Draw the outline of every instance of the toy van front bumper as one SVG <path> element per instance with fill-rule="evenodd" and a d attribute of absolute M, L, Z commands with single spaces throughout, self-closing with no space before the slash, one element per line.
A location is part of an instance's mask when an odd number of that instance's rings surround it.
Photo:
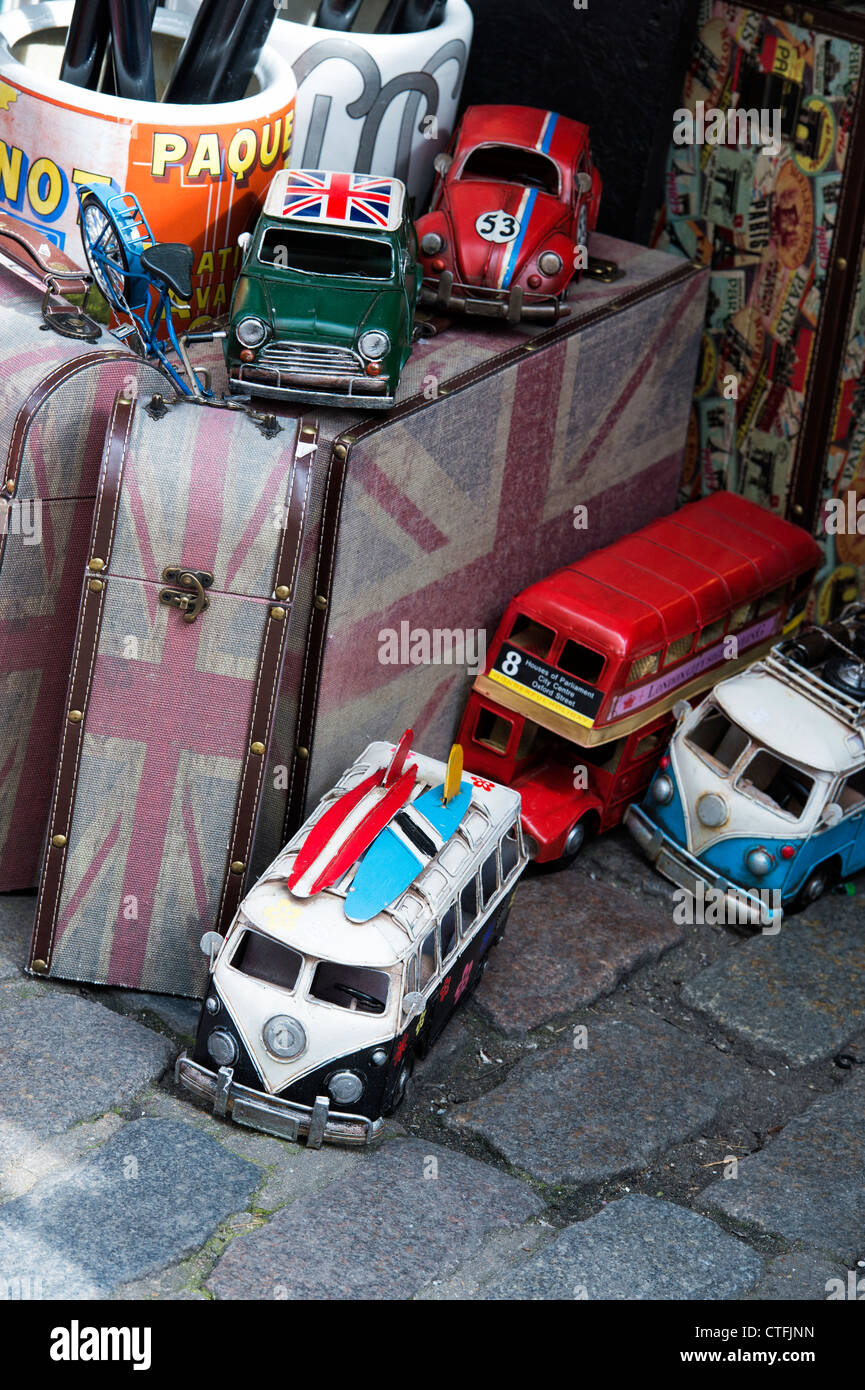
<path fill-rule="evenodd" d="M 704 864 L 679 846 L 657 826 L 640 806 L 633 804 L 626 809 L 624 824 L 641 850 L 660 873 L 679 887 L 697 898 L 701 883 L 704 889 L 723 894 L 725 906 L 725 921 L 757 927 L 779 926 L 783 915 L 783 908 L 770 908 L 756 896 L 719 874 L 708 875 Z"/>
<path fill-rule="evenodd" d="M 422 305 L 446 312 L 457 312 L 503 319 L 511 323 L 534 321 L 553 323 L 570 312 L 570 307 L 552 295 L 532 294 L 515 285 L 509 291 L 456 282 L 451 272 L 445 271 L 437 278 L 424 278 L 421 289 L 420 301 Z"/>
<path fill-rule="evenodd" d="M 235 1082 L 231 1068 L 223 1067 L 216 1073 L 193 1061 L 182 1051 L 175 1065 L 175 1082 L 194 1096 L 209 1103 L 214 1114 L 231 1118 L 237 1123 L 291 1140 L 306 1136 L 307 1147 L 320 1148 L 323 1141 L 353 1145 L 367 1144 L 376 1138 L 383 1128 L 384 1119 L 370 1120 L 365 1117 L 331 1110 L 327 1097 L 318 1097 L 313 1106 L 309 1107 L 245 1087 Z"/>
<path fill-rule="evenodd" d="M 316 403 L 323 406 L 350 406 L 367 409 L 388 409 L 393 406 L 395 398 L 387 378 L 353 374 L 300 373 L 243 363 L 229 366 L 230 387 L 234 390 L 267 397 Z"/>

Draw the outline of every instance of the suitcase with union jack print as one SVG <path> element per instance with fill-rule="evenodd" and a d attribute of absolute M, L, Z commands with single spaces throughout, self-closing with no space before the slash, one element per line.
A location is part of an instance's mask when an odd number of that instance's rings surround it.
<path fill-rule="evenodd" d="M 29 965 L 35 974 L 196 996 L 206 980 L 206 962 L 198 947 L 203 932 L 227 927 L 242 895 L 270 753 L 272 727 L 301 550 L 316 437 L 315 424 L 157 394 L 149 400 L 119 393 L 109 422 L 88 552 L 79 574 L 80 605 Z"/>
<path fill-rule="evenodd" d="M 163 374 L 133 355 L 91 321 L 86 322 L 62 296 L 86 290 L 82 274 L 66 256 L 25 223 L 0 214 L 0 320 L 3 332 L 3 368 L 0 374 L 0 891 L 35 886 L 50 803 L 63 699 L 74 637 L 80 573 L 85 558 L 104 436 L 114 397 L 123 383 L 153 392 L 164 388 Z M 87 336 L 71 338 L 51 329 L 58 326 Z"/>

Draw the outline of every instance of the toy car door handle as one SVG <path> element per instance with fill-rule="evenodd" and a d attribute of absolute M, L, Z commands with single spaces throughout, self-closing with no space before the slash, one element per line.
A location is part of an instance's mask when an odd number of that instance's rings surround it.
<path fill-rule="evenodd" d="M 205 591 L 213 582 L 213 575 L 208 572 L 197 572 L 176 567 L 168 567 L 162 571 L 162 581 L 169 586 L 159 592 L 159 602 L 178 608 L 182 612 L 183 620 L 188 623 L 194 622 L 197 618 L 210 604 Z"/>

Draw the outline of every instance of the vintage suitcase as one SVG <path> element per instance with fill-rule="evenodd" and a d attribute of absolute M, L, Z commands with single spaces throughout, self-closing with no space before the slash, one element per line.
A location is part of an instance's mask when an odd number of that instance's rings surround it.
<path fill-rule="evenodd" d="M 381 417 L 323 411 L 307 536 L 276 723 L 273 776 L 266 786 L 253 870 L 261 870 L 311 806 L 371 738 L 396 738 L 410 725 L 423 752 L 446 758 L 473 678 L 477 644 L 492 634 L 511 595 L 560 566 L 674 508 L 705 302 L 707 275 L 681 259 L 602 236 L 592 237 L 592 255 L 618 265 L 623 277 L 609 284 L 585 278 L 569 292 L 572 313 L 552 328 L 498 325 L 454 318 L 436 337 L 417 343 L 404 373 L 395 408 Z M 288 808 L 278 777 L 288 777 Z"/>
<path fill-rule="evenodd" d="M 123 384 L 151 392 L 159 389 L 164 377 L 94 325 L 97 341 L 69 338 L 52 331 L 42 313 L 69 332 L 78 314 L 55 292 L 80 293 L 86 287 L 70 261 L 25 224 L 0 215 L 0 321 L 3 329 L 4 357 L 0 386 L 0 446 L 2 462 L 0 513 L 0 890 L 27 888 L 36 884 L 52 785 L 63 699 L 74 637 L 80 575 L 86 551 L 103 440 L 113 397 Z"/>
<path fill-rule="evenodd" d="M 753 6 L 702 0 L 699 31 L 684 88 L 681 106 L 699 120 L 705 143 L 672 144 L 659 242 L 711 267 L 710 289 L 682 489 L 688 498 L 718 487 L 736 490 L 811 528 L 818 522 L 819 503 L 844 468 L 851 477 L 859 467 L 847 457 L 862 404 L 862 359 L 854 303 L 865 213 L 865 94 L 862 69 L 865 46 L 865 6 L 788 4 L 770 0 Z M 730 141 L 730 117 L 741 123 L 749 111 L 748 143 Z M 728 139 L 720 144 L 721 115 Z"/>
<path fill-rule="evenodd" d="M 36 974 L 197 995 L 206 980 L 206 963 L 198 948 L 203 931 L 228 925 L 241 895 L 260 802 L 306 514 L 317 428 L 300 420 L 257 419 L 243 410 L 157 397 L 139 403 L 120 393 L 109 420 L 87 560 L 79 572 L 80 609 L 29 966 Z"/>

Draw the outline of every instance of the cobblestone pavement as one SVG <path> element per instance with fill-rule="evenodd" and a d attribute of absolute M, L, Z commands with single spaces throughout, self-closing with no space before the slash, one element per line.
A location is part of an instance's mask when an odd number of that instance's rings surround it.
<path fill-rule="evenodd" d="M 865 888 L 833 893 L 773 936 L 745 937 L 721 926 L 675 924 L 671 891 L 637 856 L 624 833 L 589 845 L 575 869 L 526 878 L 483 984 L 415 1074 L 413 1093 L 373 1150 L 308 1149 L 218 1120 L 179 1095 L 172 1081 L 173 1059 L 194 1033 L 198 1005 L 160 996 L 33 981 L 21 972 L 34 903 L 29 894 L 0 898 L 0 1297 L 216 1299 L 353 1297 L 447 1299 L 827 1299 L 865 1294 L 865 896 Z"/>

